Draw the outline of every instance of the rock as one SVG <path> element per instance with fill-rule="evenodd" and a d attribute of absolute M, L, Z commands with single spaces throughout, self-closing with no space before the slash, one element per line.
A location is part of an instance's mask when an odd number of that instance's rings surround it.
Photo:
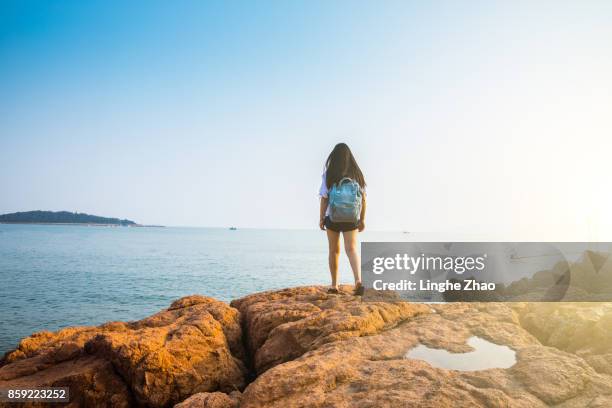
<path fill-rule="evenodd" d="M 543 407 L 559 404 L 566 407 L 601 406 L 612 393 L 612 378 L 598 374 L 579 356 L 544 346 L 521 326 L 517 315 L 508 305 L 491 303 L 449 304 L 431 305 L 436 313 L 393 314 L 395 321 L 376 330 L 363 331 L 355 330 L 339 338 L 321 342 L 315 340 L 325 338 L 328 332 L 321 328 L 306 330 L 299 322 L 326 312 L 317 303 L 326 304 L 325 296 L 310 287 L 263 294 L 276 307 L 266 308 L 266 300 L 241 300 L 235 305 L 245 311 L 244 322 L 256 350 L 263 349 L 281 326 L 288 325 L 283 334 L 292 333 L 293 338 L 302 339 L 309 331 L 316 334 L 310 348 L 301 346 L 299 350 L 307 349 L 298 357 L 291 357 L 292 350 L 283 355 L 278 351 L 279 360 L 294 358 L 271 366 L 244 390 L 240 408 L 282 407 L 338 407 L 367 406 L 471 407 L 476 406 Z M 494 368 L 476 371 L 458 371 L 432 367 L 428 362 L 404 358 L 408 351 L 419 344 L 460 353 L 472 351 L 465 341 L 472 336 L 479 336 L 497 344 L 507 345 L 516 351 L 517 363 L 509 369 Z M 368 314 L 387 309 L 378 305 L 366 305 L 365 312 L 335 314 L 338 320 L 358 318 L 377 320 Z M 340 310 L 353 310 L 350 299 L 341 298 Z M 341 321 L 335 321 L 335 327 L 345 327 Z M 315 322 L 329 322 L 313 318 Z M 309 344 L 298 340 L 295 344 Z M 296 308 L 291 307 L 294 297 Z M 300 312 L 283 313 L 291 310 Z"/>
<path fill-rule="evenodd" d="M 401 302 L 366 302 L 352 295 L 352 287 L 342 287 L 340 295 L 328 294 L 325 287 L 311 287 L 288 288 L 283 290 L 257 293 L 234 301 L 230 304 L 240 311 L 244 329 L 247 335 L 247 344 L 256 372 L 261 373 L 274 366 L 298 357 L 325 344 L 349 338 L 375 334 L 383 330 L 391 328 L 405 320 L 423 313 L 428 313 L 430 309 L 424 305 Z"/>
<path fill-rule="evenodd" d="M 219 301 L 201 296 L 191 296 L 175 301 L 168 309 L 142 320 L 128 323 L 110 323 L 95 327 L 68 328 L 55 333 L 43 332 L 22 340 L 17 350 L 7 354 L 0 368 L 0 389 L 15 386 L 52 386 L 69 385 L 74 406 L 126 406 L 134 404 L 158 407 L 171 405 L 199 392 L 230 391 L 243 388 L 245 384 L 244 352 L 238 311 Z"/>
<path fill-rule="evenodd" d="M 592 368 L 593 367 L 597 371 L 601 373 L 607 374 L 612 376 L 612 353 L 605 354 L 588 356 L 587 355 L 586 360 Z"/>
<path fill-rule="evenodd" d="M 385 295 L 369 302 L 350 294 L 351 287 L 343 287 L 340 295 L 329 295 L 323 287 L 301 287 L 254 294 L 232 302 L 233 307 L 210 298 L 195 295 L 177 300 L 168 309 L 140 321 L 126 323 L 114 322 L 95 327 L 68 328 L 54 333 L 41 332 L 22 340 L 17 350 L 7 354 L 0 364 L 0 388 L 17 387 L 70 386 L 72 407 L 106 406 L 195 407 L 228 408 L 404 406 L 435 407 L 607 407 L 612 405 L 612 358 L 610 320 L 611 304 L 452 303 L 448 304 L 410 304 Z M 460 353 L 475 352 L 468 342 L 472 335 L 515 350 L 516 363 L 510 367 L 460 371 L 436 367 L 428 362 L 406 357 L 409 351 L 419 345 Z M 247 386 L 250 374 L 244 366 L 251 366 L 258 376 Z"/>
<path fill-rule="evenodd" d="M 94 356 L 83 356 L 76 358 L 38 368 L 34 363 L 29 374 L 21 370 L 16 370 L 12 373 L 14 367 L 10 364 L 0 368 L 0 388 L 24 388 L 47 387 L 69 387 L 71 406 L 76 407 L 92 407 L 96 406 L 121 407 L 130 407 L 133 401 L 131 394 L 123 380 L 115 373 L 112 366 L 109 362 Z M 28 404 L 27 407 L 46 407 L 50 404 L 41 402 L 37 404 Z M 14 407 L 14 404 L 0 402 L 0 406 Z M 29 360 L 21 360 L 24 366 L 28 364 Z"/>
<path fill-rule="evenodd" d="M 81 352 L 84 344 L 99 332 L 108 330 L 115 325 L 123 325 L 126 323 L 115 323 L 103 325 L 99 327 L 71 327 L 60 330 L 54 333 L 46 331 L 35 333 L 28 337 L 21 340 L 17 349 L 7 353 L 0 364 L 0 366 L 17 361 L 35 356 L 45 355 L 45 358 L 51 362 L 55 360 L 55 355 L 65 355 L 66 351 L 65 347 L 73 347 L 74 344 L 79 352 Z"/>
<path fill-rule="evenodd" d="M 240 403 L 241 394 L 237 390 L 229 394 L 219 392 L 207 393 L 209 392 L 195 394 L 184 401 L 174 406 L 174 408 L 238 408 Z"/>
<path fill-rule="evenodd" d="M 591 378 L 597 377 L 594 370 L 580 357 L 549 347 L 533 346 L 520 349 L 517 364 L 511 369 L 512 373 L 522 384 L 526 390 L 548 404 L 557 404 L 580 395 L 586 388 Z"/>
<path fill-rule="evenodd" d="M 597 370 L 603 373 L 612 374 L 612 370 L 609 364 L 612 360 L 609 356 L 612 355 L 612 303 L 525 303 L 512 305 L 519 317 L 521 326 L 534 335 L 543 344 L 582 356 Z"/>
<path fill-rule="evenodd" d="M 124 381 L 117 375 L 109 362 L 95 356 L 87 355 L 84 351 L 84 344 L 100 331 L 106 330 L 105 325 L 99 328 L 89 327 L 77 327 L 64 329 L 55 333 L 47 332 L 40 332 L 22 340 L 16 350 L 7 354 L 0 368 L 0 388 L 20 387 L 25 388 L 66 386 L 70 388 L 71 406 L 98 406 L 127 407 L 131 405 L 132 396 Z M 28 404 L 28 406 L 48 406 L 48 404 Z M 0 403 L 0 407 L 13 405 Z"/>
<path fill-rule="evenodd" d="M 500 291 L 501 299 L 507 301 L 516 300 L 538 302 L 562 301 L 583 302 L 601 302 L 610 300 L 609 294 L 612 290 L 612 257 L 607 253 L 587 250 L 574 261 L 563 260 L 558 262 L 548 270 L 539 271 L 529 278 L 525 277 L 511 283 Z"/>
<path fill-rule="evenodd" d="M 90 354 L 98 355 L 111 362 L 115 368 L 130 386 L 137 400 L 141 403 L 156 406 L 164 406 L 198 392 L 220 390 L 230 392 L 244 387 L 245 368 L 242 362 L 231 354 L 231 348 L 239 355 L 243 355 L 240 339 L 241 335 L 238 312 L 224 304 L 209 298 L 199 297 L 191 297 L 187 303 L 184 298 L 176 302 L 167 310 L 130 325 L 130 330 L 118 332 L 107 332 L 96 335 L 84 346 Z"/>

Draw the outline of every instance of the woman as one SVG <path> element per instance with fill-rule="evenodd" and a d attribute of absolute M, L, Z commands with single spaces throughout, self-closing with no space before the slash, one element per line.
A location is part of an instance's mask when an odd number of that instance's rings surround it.
<path fill-rule="evenodd" d="M 365 292 L 361 280 L 361 264 L 358 243 L 358 233 L 365 229 L 365 214 L 366 210 L 365 189 L 366 185 L 364 177 L 357 163 L 348 146 L 344 143 L 339 143 L 334 148 L 327 159 L 319 193 L 320 199 L 320 218 L 319 225 L 322 230 L 326 230 L 329 244 L 329 266 L 332 283 L 328 293 L 339 293 L 337 280 L 338 272 L 338 263 L 340 251 L 340 232 L 343 236 L 344 245 L 353 273 L 355 281 L 355 287 L 354 294 L 361 295 Z M 329 198 L 329 194 L 333 187 L 347 177 L 358 184 L 361 198 L 361 210 L 359 214 L 359 219 L 352 222 L 333 222 L 330 216 L 331 212 Z"/>

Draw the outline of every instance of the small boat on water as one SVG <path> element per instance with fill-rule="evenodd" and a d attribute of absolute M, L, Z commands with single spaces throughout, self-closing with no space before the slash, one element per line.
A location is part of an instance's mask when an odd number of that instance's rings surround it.
<path fill-rule="evenodd" d="M 231 231 L 237 230 L 237 227 L 230 227 L 229 230 L 233 230 Z"/>

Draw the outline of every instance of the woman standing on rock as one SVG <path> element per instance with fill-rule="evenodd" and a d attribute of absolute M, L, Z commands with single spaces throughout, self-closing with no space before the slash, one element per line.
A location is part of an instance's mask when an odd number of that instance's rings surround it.
<path fill-rule="evenodd" d="M 339 143 L 334 148 L 326 160 L 325 171 L 322 176 L 322 183 L 319 191 L 320 201 L 320 216 L 319 225 L 322 230 L 326 230 L 329 246 L 329 266 L 332 283 L 328 293 L 339 293 L 337 280 L 338 274 L 338 263 L 340 251 L 340 232 L 343 236 L 345 249 L 353 272 L 355 282 L 355 289 L 354 294 L 363 296 L 364 290 L 361 280 L 361 264 L 358 246 L 358 232 L 364 231 L 365 225 L 366 199 L 365 189 L 366 185 L 364 177 L 351 151 L 345 143 Z"/>

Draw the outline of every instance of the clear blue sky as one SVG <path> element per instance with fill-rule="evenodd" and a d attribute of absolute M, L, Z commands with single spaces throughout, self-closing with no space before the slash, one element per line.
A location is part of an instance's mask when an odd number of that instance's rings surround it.
<path fill-rule="evenodd" d="M 609 191 L 612 103 L 612 3 L 607 1 L 469 2 L 442 1 L 224 2 L 2 1 L 0 11 L 0 213 L 35 209 L 70 210 L 171 225 L 315 228 L 317 223 L 317 191 L 324 158 L 336 142 L 345 141 L 352 147 L 369 183 L 370 214 L 367 225 L 376 229 L 502 233 L 501 238 L 589 239 L 612 229 L 612 195 Z"/>

